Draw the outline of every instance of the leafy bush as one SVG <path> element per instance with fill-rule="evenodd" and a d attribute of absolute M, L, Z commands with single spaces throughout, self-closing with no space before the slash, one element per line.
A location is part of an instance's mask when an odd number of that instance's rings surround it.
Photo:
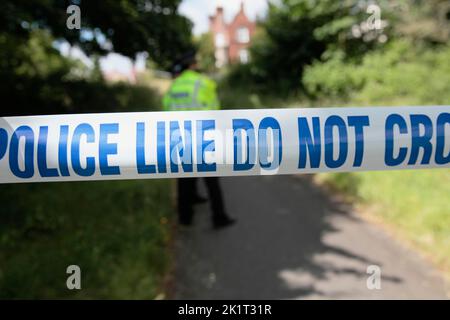
<path fill-rule="evenodd" d="M 73 113 L 135 111 L 158 110 L 160 106 L 160 98 L 156 91 L 144 86 L 135 86 L 124 83 L 108 84 L 81 63 L 62 56 L 52 45 L 52 39 L 49 33 L 44 31 L 36 31 L 31 34 L 29 39 L 20 40 L 4 34 L 0 34 L 0 80 L 2 84 L 0 88 L 0 95 L 5 102 L 1 108 L 1 116 Z"/>
<path fill-rule="evenodd" d="M 326 62 L 315 62 L 312 66 L 306 67 L 303 79 L 303 83 L 310 94 L 317 98 L 334 98 L 350 100 L 354 103 L 365 105 L 384 104 L 420 104 L 424 105 L 437 104 L 450 104 L 450 92 L 448 84 L 450 83 L 450 47 L 445 47 L 433 49 L 417 48 L 410 41 L 394 41 L 384 51 L 367 54 L 360 63 L 345 62 L 340 55 L 336 55 Z"/>
<path fill-rule="evenodd" d="M 355 66 L 346 64 L 341 54 L 336 54 L 334 57 L 325 63 L 317 62 L 312 65 L 305 68 L 305 73 L 303 77 L 303 82 L 306 90 L 314 97 L 344 98 L 349 96 L 349 94 L 361 88 L 364 82 Z"/>

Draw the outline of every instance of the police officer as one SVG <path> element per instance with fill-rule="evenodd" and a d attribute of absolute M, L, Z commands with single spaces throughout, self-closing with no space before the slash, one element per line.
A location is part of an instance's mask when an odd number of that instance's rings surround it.
<path fill-rule="evenodd" d="M 210 110 L 216 110 L 220 109 L 215 82 L 197 71 L 196 54 L 194 50 L 187 53 L 174 65 L 173 70 L 174 81 L 163 99 L 164 111 Z M 203 202 L 201 197 L 198 195 L 196 186 L 197 178 L 180 178 L 177 183 L 178 187 L 178 205 L 179 223 L 183 225 L 191 225 L 193 217 L 193 207 L 194 203 Z M 213 226 L 217 229 L 232 225 L 236 221 L 228 216 L 225 210 L 222 193 L 218 177 L 207 177 L 202 179 L 204 179 L 208 192 L 211 203 L 212 217 Z"/>

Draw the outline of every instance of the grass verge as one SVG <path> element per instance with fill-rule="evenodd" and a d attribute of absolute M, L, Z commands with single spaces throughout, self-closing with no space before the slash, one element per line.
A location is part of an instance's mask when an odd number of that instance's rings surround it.
<path fill-rule="evenodd" d="M 93 298 L 124 299 L 152 299 L 161 294 L 163 279 L 168 268 L 170 253 L 167 248 L 171 234 L 170 229 L 171 214 L 170 203 L 170 180 L 140 180 L 138 181 L 118 181 L 6 185 L 0 187 L 0 298 L 58 298 L 89 299 Z M 78 265 L 81 269 L 81 290 L 68 290 L 66 286 L 66 268 L 70 265 Z"/>

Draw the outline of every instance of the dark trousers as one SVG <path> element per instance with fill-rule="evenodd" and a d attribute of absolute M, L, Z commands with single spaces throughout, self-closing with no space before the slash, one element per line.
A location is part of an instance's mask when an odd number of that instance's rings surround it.
<path fill-rule="evenodd" d="M 178 212 L 180 221 L 184 223 L 191 223 L 192 221 L 194 211 L 193 210 L 194 203 L 197 193 L 197 186 L 198 178 L 181 178 L 177 180 L 178 190 Z M 218 177 L 207 177 L 203 179 L 206 185 L 209 197 L 212 213 L 213 220 L 219 220 L 226 216 L 225 211 L 222 193 Z"/>

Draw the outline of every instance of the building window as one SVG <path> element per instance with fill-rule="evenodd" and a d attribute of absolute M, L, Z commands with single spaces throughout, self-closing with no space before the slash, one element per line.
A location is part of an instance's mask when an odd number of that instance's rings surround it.
<path fill-rule="evenodd" d="M 245 27 L 242 27 L 237 30 L 237 39 L 239 43 L 247 43 L 251 40 L 250 39 L 249 29 Z"/>
<path fill-rule="evenodd" d="M 217 48 L 222 48 L 226 46 L 226 44 L 225 35 L 222 33 L 217 33 L 215 37 L 215 44 Z"/>
<path fill-rule="evenodd" d="M 245 64 L 249 62 L 249 54 L 247 49 L 241 49 L 239 52 L 239 59 L 241 63 Z"/>

